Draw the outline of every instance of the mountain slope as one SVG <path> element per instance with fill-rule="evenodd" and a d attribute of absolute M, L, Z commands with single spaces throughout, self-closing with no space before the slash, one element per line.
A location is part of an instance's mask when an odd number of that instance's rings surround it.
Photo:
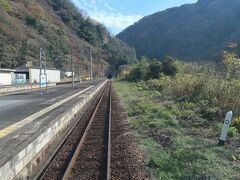
<path fill-rule="evenodd" d="M 45 48 L 47 51 L 48 66 L 56 67 L 64 70 L 68 69 L 72 49 L 74 61 L 80 62 L 83 64 L 88 64 L 89 60 L 89 49 L 92 45 L 95 67 L 96 65 L 108 62 L 115 68 L 123 63 L 132 63 L 135 59 L 135 51 L 118 39 L 111 36 L 104 26 L 88 18 L 84 17 L 80 11 L 72 4 L 70 0 L 0 0 L 0 61 L 1 59 L 0 67 L 5 68 L 13 68 L 23 66 L 28 61 L 33 61 L 34 66 L 38 67 L 39 51 L 40 47 Z M 120 58 L 122 62 L 118 62 Z"/>
<path fill-rule="evenodd" d="M 147 56 L 153 58 L 161 58 L 165 56 L 170 56 L 185 60 L 207 60 L 219 54 L 226 47 L 228 43 L 238 41 L 240 38 L 240 0 L 200 0 L 194 4 L 184 5 L 180 7 L 173 8 L 145 17 L 138 22 L 121 32 L 117 37 L 121 39 L 130 45 L 136 48 L 138 58 L 139 56 Z"/>

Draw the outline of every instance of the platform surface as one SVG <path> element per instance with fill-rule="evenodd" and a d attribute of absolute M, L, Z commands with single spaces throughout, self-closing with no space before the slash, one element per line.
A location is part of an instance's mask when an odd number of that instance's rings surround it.
<path fill-rule="evenodd" d="M 63 99 L 76 93 L 80 90 L 82 90 L 90 86 L 90 85 L 91 84 L 86 82 L 81 85 L 78 84 L 77 83 L 73 89 L 71 85 L 67 85 L 51 88 L 46 91 L 44 90 L 39 90 L 30 92 L 26 92 L 22 93 L 21 92 L 10 95 L 0 96 L 0 131 L 5 128 L 41 110 Z"/>

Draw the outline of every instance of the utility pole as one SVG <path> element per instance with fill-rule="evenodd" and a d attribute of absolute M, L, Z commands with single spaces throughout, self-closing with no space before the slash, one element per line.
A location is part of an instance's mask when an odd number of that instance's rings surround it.
<path fill-rule="evenodd" d="M 74 87 L 74 68 L 73 59 L 72 48 L 71 50 L 71 64 L 72 78 L 72 87 Z"/>
<path fill-rule="evenodd" d="M 32 62 L 29 62 L 29 81 L 31 89 L 32 91 L 32 69 L 31 71 L 32 67 Z"/>
<path fill-rule="evenodd" d="M 26 66 L 29 70 L 29 84 L 31 88 L 32 91 L 32 75 L 31 71 L 32 67 L 32 61 L 27 61 L 26 64 Z"/>
<path fill-rule="evenodd" d="M 42 75 L 42 48 L 40 48 L 39 61 L 39 81 L 40 91 L 42 88 L 42 81 L 41 83 L 42 79 L 41 81 Z"/>
<path fill-rule="evenodd" d="M 92 45 L 90 48 L 90 81 L 92 84 L 93 78 L 93 67 L 92 60 L 93 62 L 92 57 Z"/>
<path fill-rule="evenodd" d="M 104 63 L 102 63 L 102 78 L 104 78 Z"/>
<path fill-rule="evenodd" d="M 79 83 L 81 84 L 82 81 L 81 76 L 81 65 L 79 65 Z"/>
<path fill-rule="evenodd" d="M 79 67 L 79 81 L 80 85 L 78 86 L 80 86 L 82 81 L 81 76 L 81 54 L 80 54 Z"/>
<path fill-rule="evenodd" d="M 44 71 L 46 84 L 45 89 L 46 87 L 46 92 L 49 93 L 47 92 L 48 88 L 48 83 L 47 70 L 47 66 L 46 68 L 47 64 L 47 60 L 46 62 L 47 58 L 46 60 L 46 54 L 45 53 L 47 52 L 44 52 L 44 61 L 45 59 L 44 64 Z"/>
<path fill-rule="evenodd" d="M 101 77 L 101 63 L 99 61 L 98 68 L 98 79 L 102 78 Z"/>
<path fill-rule="evenodd" d="M 47 92 L 47 79 L 46 64 L 47 66 L 46 61 L 46 54 L 45 49 L 41 48 L 40 49 L 40 59 L 38 60 L 40 60 L 39 64 L 40 62 L 39 72 L 40 70 L 39 77 L 39 81 L 40 89 L 41 91 L 42 87 L 45 87 Z"/>

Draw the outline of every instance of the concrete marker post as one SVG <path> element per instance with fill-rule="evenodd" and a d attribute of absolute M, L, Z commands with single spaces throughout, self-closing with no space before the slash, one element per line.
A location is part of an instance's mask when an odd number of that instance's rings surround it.
<path fill-rule="evenodd" d="M 226 115 L 224 123 L 221 134 L 220 136 L 218 145 L 221 146 L 223 146 L 225 142 L 227 135 L 232 119 L 232 115 L 233 115 L 232 111 L 229 111 Z"/>

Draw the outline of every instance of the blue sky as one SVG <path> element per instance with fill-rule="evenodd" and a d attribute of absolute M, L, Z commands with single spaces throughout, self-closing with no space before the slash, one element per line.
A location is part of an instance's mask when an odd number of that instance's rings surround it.
<path fill-rule="evenodd" d="M 195 3 L 198 0 L 72 0 L 75 5 L 86 12 L 92 18 L 103 24 L 114 34 L 116 34 L 143 17 L 168 8 L 182 5 L 183 4 Z"/>

